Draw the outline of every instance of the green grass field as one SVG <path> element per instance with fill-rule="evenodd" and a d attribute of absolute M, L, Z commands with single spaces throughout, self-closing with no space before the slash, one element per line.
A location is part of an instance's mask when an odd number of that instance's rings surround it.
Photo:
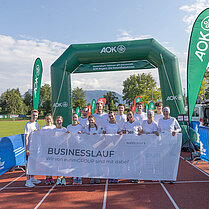
<path fill-rule="evenodd" d="M 29 121 L 24 120 L 22 121 L 0 121 L 0 137 L 10 136 L 19 134 L 23 134 L 24 132 L 24 128 L 25 124 Z M 45 126 L 45 120 L 38 120 L 39 125 L 40 129 L 44 124 Z"/>

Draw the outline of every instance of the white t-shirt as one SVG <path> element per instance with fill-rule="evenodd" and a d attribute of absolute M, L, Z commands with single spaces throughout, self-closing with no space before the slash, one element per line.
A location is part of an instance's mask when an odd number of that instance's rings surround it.
<path fill-rule="evenodd" d="M 31 123 L 29 120 L 25 125 L 25 134 L 28 134 L 28 148 L 30 145 L 30 141 L 32 132 L 36 130 L 39 130 L 39 124 L 36 122 Z"/>
<path fill-rule="evenodd" d="M 143 131 L 143 133 L 146 133 L 144 134 L 148 133 L 152 133 L 158 131 L 158 126 L 156 122 L 154 121 L 153 120 L 151 124 L 148 124 L 148 120 L 144 120 L 141 127 Z"/>
<path fill-rule="evenodd" d="M 97 126 L 101 128 L 102 130 L 103 128 L 103 127 L 108 120 L 108 115 L 109 114 L 105 113 L 100 114 L 96 113 L 93 115 L 95 118 L 95 119 Z"/>
<path fill-rule="evenodd" d="M 139 131 L 138 131 L 140 127 L 140 125 L 139 121 L 136 120 L 132 123 L 131 123 L 128 121 L 124 123 L 123 131 L 124 129 L 126 132 L 126 134 L 138 134 Z"/>
<path fill-rule="evenodd" d="M 25 134 L 26 134 L 30 135 L 33 131 L 37 129 L 38 131 L 39 129 L 39 124 L 36 122 L 31 123 L 29 120 L 25 125 Z"/>
<path fill-rule="evenodd" d="M 164 115 L 162 114 L 155 114 L 153 118 L 156 123 L 158 124 L 160 119 L 164 117 Z"/>
<path fill-rule="evenodd" d="M 117 122 L 114 124 L 112 124 L 108 122 L 106 122 L 104 126 L 103 131 L 106 131 L 106 134 L 118 134 L 116 133 L 121 131 L 121 130 L 118 123 Z"/>
<path fill-rule="evenodd" d="M 62 129 L 58 128 L 54 128 L 53 131 L 58 132 L 67 132 L 67 129 L 64 127 L 60 128 Z"/>
<path fill-rule="evenodd" d="M 127 116 L 125 114 L 119 115 L 119 114 L 115 116 L 116 121 L 118 124 L 121 130 L 123 129 L 124 124 L 127 120 Z"/>
<path fill-rule="evenodd" d="M 165 120 L 162 118 L 160 119 L 158 124 L 158 128 L 160 132 L 171 132 L 175 131 L 179 132 L 181 131 L 181 127 L 179 125 L 178 121 L 173 117 L 170 118 L 166 120 Z"/>
<path fill-rule="evenodd" d="M 134 118 L 137 122 L 138 120 L 141 126 L 142 123 L 144 119 L 145 121 L 147 118 L 147 114 L 143 112 L 140 114 L 134 113 Z"/>
<path fill-rule="evenodd" d="M 67 131 L 70 131 L 70 133 L 78 133 L 80 130 L 82 133 L 83 128 L 82 125 L 78 124 L 75 126 L 74 126 L 71 124 L 67 126 Z"/>
<path fill-rule="evenodd" d="M 80 124 L 81 124 L 83 129 L 82 130 L 83 133 L 85 129 L 88 125 L 89 123 L 88 118 L 89 117 L 85 118 L 80 117 L 78 120 Z"/>
<path fill-rule="evenodd" d="M 53 124 L 52 126 L 48 126 L 46 125 L 42 126 L 41 130 L 47 130 L 56 128 L 57 127 Z"/>
<path fill-rule="evenodd" d="M 92 128 L 90 128 L 90 131 L 88 125 L 85 129 L 84 133 L 90 133 L 90 135 L 97 134 L 101 134 L 101 130 L 100 127 L 97 127 L 97 130 L 96 127 Z"/>

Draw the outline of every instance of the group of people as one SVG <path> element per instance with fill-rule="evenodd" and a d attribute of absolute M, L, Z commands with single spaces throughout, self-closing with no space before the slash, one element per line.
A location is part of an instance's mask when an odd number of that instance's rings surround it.
<path fill-rule="evenodd" d="M 62 132 L 80 134 L 86 134 L 90 135 L 101 134 L 134 134 L 138 135 L 145 134 L 154 134 L 158 136 L 161 133 L 166 132 L 170 132 L 174 137 L 176 133 L 181 131 L 180 127 L 177 120 L 173 117 L 170 116 L 170 108 L 167 106 L 163 108 L 162 102 L 157 102 L 155 105 L 157 113 L 155 115 L 153 110 L 149 110 L 147 113 L 143 112 L 143 103 L 140 102 L 136 103 L 136 114 L 132 110 L 128 110 L 124 115 L 125 107 L 122 103 L 118 105 L 118 111 L 116 115 L 114 111 L 109 111 L 109 113 L 103 113 L 103 105 L 101 102 L 97 102 L 96 105 L 97 113 L 92 115 L 88 116 L 88 107 L 83 107 L 82 111 L 82 115 L 79 119 L 78 114 L 74 113 L 72 117 L 72 124 L 68 125 L 67 128 L 62 126 L 63 120 L 63 116 L 57 116 L 56 121 L 55 120 L 56 125 L 53 124 L 53 118 L 51 114 L 47 114 L 45 118 L 47 124 L 40 129 L 45 130 L 52 129 L 57 132 Z M 31 120 L 25 124 L 25 136 L 26 156 L 30 155 L 29 154 L 28 143 L 30 135 L 33 131 L 39 130 L 39 126 L 36 121 L 38 117 L 38 111 L 34 109 L 31 113 Z M 31 176 L 27 175 L 27 180 L 25 186 L 29 187 L 33 187 L 42 182 Z M 57 178 L 56 184 L 66 185 L 66 178 L 62 176 Z M 50 176 L 46 176 L 45 184 L 51 184 L 55 183 L 54 179 Z M 82 184 L 82 179 L 79 177 L 73 177 L 73 184 Z M 92 178 L 90 181 L 91 184 L 95 183 L 100 183 L 100 179 L 96 179 Z M 118 179 L 110 179 L 110 183 L 118 183 Z M 136 180 L 131 181 L 136 183 Z"/>

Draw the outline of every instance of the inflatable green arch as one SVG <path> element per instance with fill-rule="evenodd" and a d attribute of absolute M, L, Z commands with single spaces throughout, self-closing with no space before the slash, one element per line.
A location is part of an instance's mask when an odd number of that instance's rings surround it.
<path fill-rule="evenodd" d="M 144 40 L 140 40 L 116 42 L 85 44 L 73 44 L 52 64 L 51 69 L 52 104 L 52 110 L 54 118 L 59 115 L 63 116 L 64 120 L 63 126 L 65 126 L 72 122 L 72 108 L 71 85 L 71 73 L 83 73 L 98 72 L 113 71 L 132 70 L 158 68 L 159 77 L 162 96 L 163 104 L 171 108 L 171 115 L 175 117 L 185 112 L 184 107 L 180 76 L 179 74 L 178 61 L 175 55 L 174 55 L 162 46 L 154 39 L 148 39 Z"/>

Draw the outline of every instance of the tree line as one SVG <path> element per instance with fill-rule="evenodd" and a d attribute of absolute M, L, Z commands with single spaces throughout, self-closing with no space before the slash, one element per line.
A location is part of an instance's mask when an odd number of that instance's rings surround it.
<path fill-rule="evenodd" d="M 157 87 L 155 79 L 152 77 L 151 73 L 147 74 L 144 73 L 136 75 L 131 75 L 130 77 L 123 81 L 123 99 L 130 108 L 133 104 L 134 98 L 139 95 L 142 97 L 142 100 L 145 104 L 151 101 L 155 102 L 161 100 L 161 93 L 160 88 Z M 1 94 L 0 101 L 0 114 L 16 114 L 20 115 L 21 114 L 25 115 L 30 114 L 32 107 L 32 96 L 29 91 L 25 92 L 22 97 L 19 88 L 15 89 L 8 89 L 3 93 Z M 51 90 L 51 86 L 48 84 L 44 84 L 41 88 L 40 93 L 39 110 L 42 114 L 46 113 L 50 113 L 52 111 Z M 89 104 L 85 103 L 87 102 L 86 98 L 85 93 L 82 88 L 76 87 L 78 88 L 73 89 L 72 94 L 72 101 L 74 111 L 78 107 L 82 107 Z M 102 96 L 107 100 L 105 107 L 106 110 L 116 110 L 116 104 L 119 103 L 119 99 L 114 91 L 110 91 Z"/>

